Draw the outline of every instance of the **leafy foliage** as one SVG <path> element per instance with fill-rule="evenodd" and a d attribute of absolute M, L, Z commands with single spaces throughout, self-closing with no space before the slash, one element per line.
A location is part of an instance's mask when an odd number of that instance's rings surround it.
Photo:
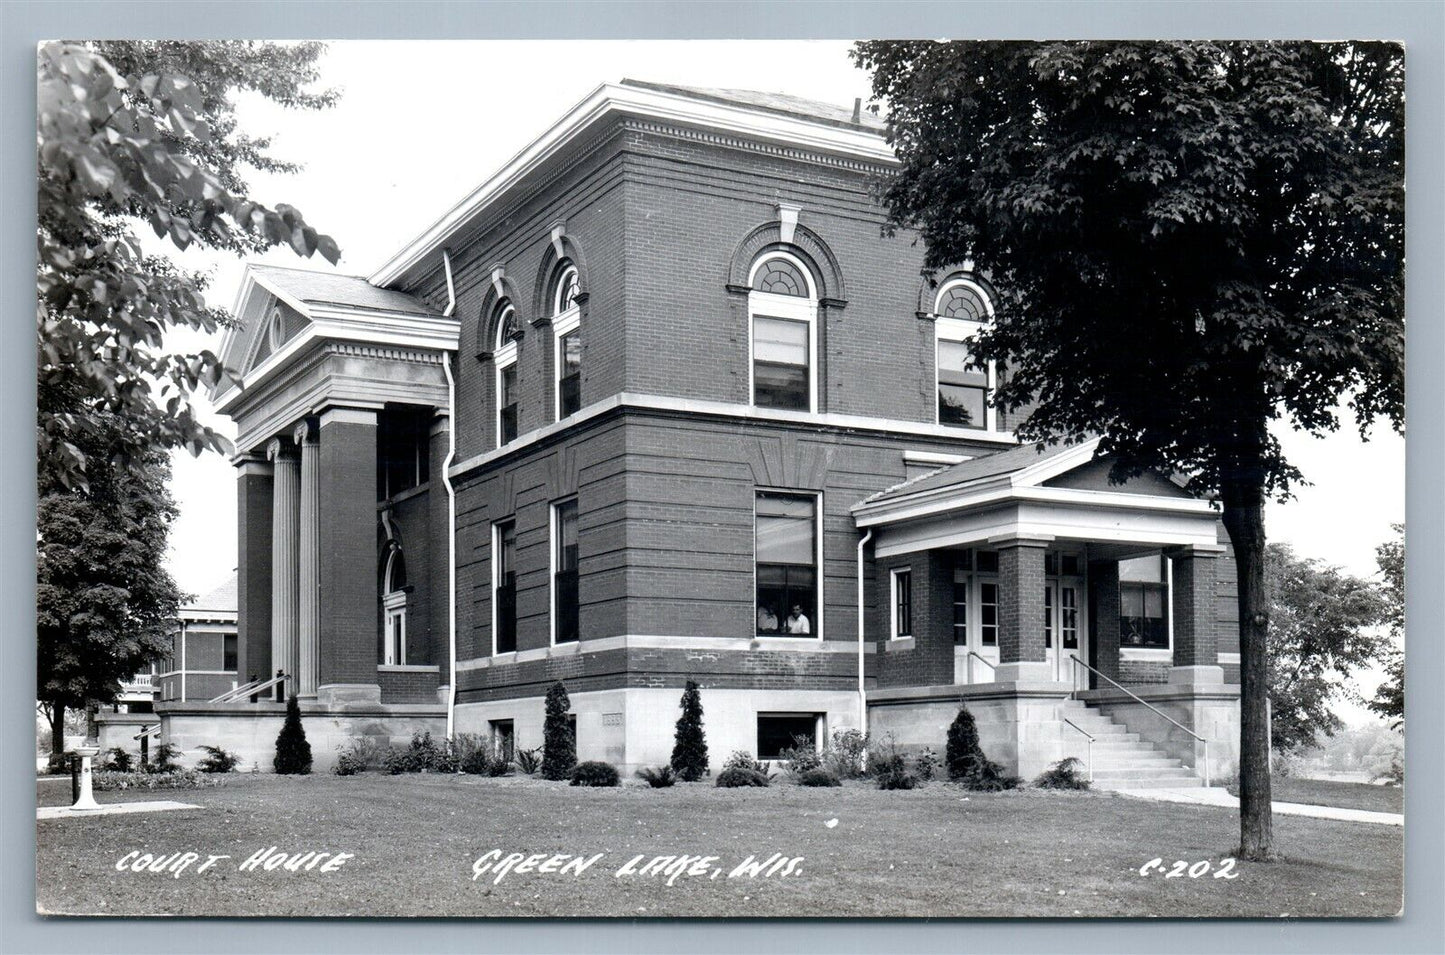
<path fill-rule="evenodd" d="M 157 746 L 152 761 L 147 765 L 142 767 L 143 771 L 154 773 L 172 773 L 180 770 L 180 765 L 178 761 L 179 751 L 173 744 L 166 742 Z"/>
<path fill-rule="evenodd" d="M 576 763 L 575 738 L 567 717 L 570 706 L 570 700 L 564 685 L 561 681 L 556 681 L 549 687 L 545 702 L 544 741 L 541 775 L 548 780 L 561 780 L 569 778 Z"/>
<path fill-rule="evenodd" d="M 881 189 L 892 227 L 918 230 L 932 270 L 968 265 L 993 288 L 997 314 L 973 344 L 974 358 L 1006 370 L 993 403 L 1027 413 L 1014 429 L 1023 440 L 1076 440 L 1098 436 L 1116 481 L 1153 469 L 1185 475 L 1193 492 L 1218 495 L 1239 568 L 1241 641 L 1241 857 L 1262 860 L 1273 855 L 1265 721 L 1268 611 L 1264 590 L 1264 500 L 1302 477 L 1269 430 L 1274 421 L 1315 433 L 1337 429 L 1342 398 L 1362 432 L 1379 417 L 1404 427 L 1404 57 L 1399 45 L 1375 42 L 873 42 L 857 44 L 854 61 L 872 71 L 874 99 L 889 103 L 888 131 L 902 167 Z"/>
<path fill-rule="evenodd" d="M 743 750 L 738 750 L 729 755 L 723 766 L 723 770 L 734 769 L 745 769 L 760 773 L 767 773 L 767 767 L 763 762 L 756 760 L 750 752 Z"/>
<path fill-rule="evenodd" d="M 105 41 L 89 43 L 53 42 L 40 45 L 37 56 L 38 300 L 38 447 L 40 470 L 62 487 L 85 489 L 98 459 L 143 472 L 145 453 L 153 448 L 226 449 L 225 439 L 198 421 L 189 399 L 198 386 L 215 384 L 227 373 L 213 353 L 167 354 L 162 339 L 168 328 L 187 328 L 210 332 L 231 320 L 226 312 L 205 304 L 206 276 L 184 270 L 163 257 L 146 253 L 134 231 L 143 222 L 159 239 L 181 250 L 195 246 L 239 254 L 256 253 L 283 243 L 305 257 L 318 252 L 335 264 L 340 252 L 332 238 L 318 233 L 293 206 L 279 204 L 273 209 L 248 197 L 244 168 L 284 173 L 298 168 L 268 155 L 269 141 L 239 131 L 233 101 L 237 93 L 255 94 L 287 107 L 316 110 L 335 102 L 335 92 L 309 92 L 323 46 L 315 43 Z M 123 418 L 128 427 L 117 435 L 104 425 L 108 415 Z M 113 445 L 97 457 L 90 447 L 103 432 Z"/>
<path fill-rule="evenodd" d="M 699 780 L 709 772 L 708 750 L 703 725 L 703 711 L 698 684 L 688 679 L 680 704 L 682 712 L 675 726 L 675 742 L 670 763 L 681 779 L 690 782 Z"/>
<path fill-rule="evenodd" d="M 789 775 L 797 778 L 822 766 L 823 754 L 819 752 L 812 738 L 799 735 L 793 738 L 793 745 L 781 751 L 780 756 Z"/>
<path fill-rule="evenodd" d="M 88 489 L 68 489 L 42 470 L 40 477 L 37 523 L 37 699 L 43 701 L 52 722 L 52 754 L 64 752 L 64 710 L 115 701 L 122 681 L 168 652 L 181 592 L 164 567 L 169 527 L 178 512 L 165 486 L 171 470 L 166 455 L 154 450 L 141 454 L 141 471 L 112 466 L 105 450 L 113 444 L 96 431 L 79 439 L 94 456 Z M 111 434 L 125 431 L 125 424 L 115 417 L 105 417 L 104 426 Z"/>
<path fill-rule="evenodd" d="M 307 740 L 301 718 L 298 699 L 293 693 L 288 700 L 284 723 L 276 742 L 276 751 L 273 763 L 275 772 L 279 774 L 309 774 L 312 766 L 312 756 L 310 744 Z"/>
<path fill-rule="evenodd" d="M 94 790 L 100 792 L 138 790 L 198 789 L 214 787 L 223 784 L 225 777 L 220 774 L 205 774 L 189 769 L 178 769 L 172 772 L 123 772 L 104 770 L 92 773 L 92 785 Z"/>
<path fill-rule="evenodd" d="M 839 777 L 830 771 L 820 766 L 805 771 L 798 775 L 797 780 L 799 785 L 807 787 L 838 787 L 842 785 Z"/>
<path fill-rule="evenodd" d="M 107 751 L 107 759 L 103 766 L 103 770 L 124 773 L 132 771 L 135 763 L 134 758 L 130 753 L 119 747 L 113 747 Z"/>
<path fill-rule="evenodd" d="M 885 743 L 869 754 L 868 769 L 879 789 L 890 790 L 912 790 L 920 784 L 919 776 L 908 769 L 906 756 L 898 750 L 894 737 L 890 733 Z"/>
<path fill-rule="evenodd" d="M 1074 757 L 1068 757 L 1056 763 L 1037 778 L 1033 784 L 1038 787 L 1048 789 L 1081 790 L 1089 789 L 1091 785 L 1086 776 L 1082 774 L 1083 763 Z"/>
<path fill-rule="evenodd" d="M 520 771 L 528 775 L 534 775 L 540 770 L 542 760 L 540 747 L 526 750 L 517 750 L 515 756 L 515 764 Z"/>
<path fill-rule="evenodd" d="M 731 766 L 723 769 L 717 776 L 716 786 L 720 788 L 738 788 L 755 787 L 764 788 L 770 786 L 770 777 L 764 772 L 741 766 Z"/>
<path fill-rule="evenodd" d="M 958 779 L 973 773 L 980 761 L 985 759 L 980 744 L 975 721 L 966 706 L 962 706 L 948 729 L 945 758 L 950 779 Z"/>
<path fill-rule="evenodd" d="M 1365 703 L 1372 711 L 1390 721 L 1391 728 L 1399 728 L 1404 722 L 1404 673 L 1405 553 L 1404 524 L 1397 524 L 1392 526 L 1397 538 L 1379 546 L 1376 551 L 1377 562 L 1383 579 L 1383 590 L 1386 602 L 1386 620 L 1389 626 L 1389 636 L 1392 646 L 1386 653 L 1386 678 L 1377 690 L 1375 698 Z M 1403 770 L 1398 777 L 1403 778 Z"/>
<path fill-rule="evenodd" d="M 856 778 L 864 775 L 866 758 L 870 744 L 870 736 L 856 729 L 835 730 L 824 749 L 822 760 L 823 766 L 841 778 Z"/>
<path fill-rule="evenodd" d="M 1387 647 L 1377 628 L 1388 616 L 1387 601 L 1375 584 L 1318 561 L 1296 556 L 1287 544 L 1269 544 L 1266 553 L 1266 589 L 1270 602 L 1271 634 L 1269 653 L 1272 744 L 1279 752 L 1290 752 L 1313 745 L 1320 734 L 1330 736 L 1344 725 L 1331 709 L 1331 704 L 1343 694 L 1343 686 L 1352 673 L 1375 662 Z"/>
<path fill-rule="evenodd" d="M 646 767 L 637 770 L 635 775 L 648 783 L 651 788 L 667 788 L 673 786 L 680 777 L 669 764 L 654 768 Z"/>
<path fill-rule="evenodd" d="M 200 746 L 208 754 L 198 763 L 196 768 L 203 773 L 231 773 L 240 762 L 240 757 L 236 754 L 227 751 L 220 747 L 207 745 Z"/>
<path fill-rule="evenodd" d="M 585 761 L 576 765 L 571 775 L 570 785 L 575 786 L 602 787 L 617 787 L 620 783 L 620 778 L 617 769 L 609 763 L 601 761 Z"/>

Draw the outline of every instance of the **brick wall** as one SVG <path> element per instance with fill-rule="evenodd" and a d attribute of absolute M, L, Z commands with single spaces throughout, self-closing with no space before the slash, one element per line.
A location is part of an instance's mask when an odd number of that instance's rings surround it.
<path fill-rule="evenodd" d="M 320 589 L 319 684 L 375 684 L 378 655 L 378 570 L 376 494 L 377 429 L 375 425 L 323 419 L 320 430 L 319 583 Z"/>
<path fill-rule="evenodd" d="M 954 563 L 948 551 L 926 551 L 918 553 L 877 559 L 872 585 L 873 601 L 867 626 L 870 636 L 875 636 L 877 685 L 881 687 L 941 685 L 954 683 L 953 596 Z M 912 590 L 912 647 L 907 646 L 907 641 L 892 641 L 893 617 L 893 571 L 905 568 L 911 572 Z"/>
<path fill-rule="evenodd" d="M 271 580 L 273 491 L 270 473 L 238 473 L 238 649 L 239 672 L 249 681 L 252 675 L 259 678 L 271 675 Z"/>
<path fill-rule="evenodd" d="M 999 658 L 1001 663 L 1024 661 L 1042 661 L 1046 659 L 1043 629 L 1044 613 L 1043 593 L 1045 585 L 1044 546 L 1033 542 L 1004 542 L 998 546 L 999 620 Z"/>
<path fill-rule="evenodd" d="M 385 704 L 425 703 L 432 704 L 437 703 L 438 672 L 397 671 L 381 670 L 378 674 L 378 679 L 381 689 L 381 701 Z"/>

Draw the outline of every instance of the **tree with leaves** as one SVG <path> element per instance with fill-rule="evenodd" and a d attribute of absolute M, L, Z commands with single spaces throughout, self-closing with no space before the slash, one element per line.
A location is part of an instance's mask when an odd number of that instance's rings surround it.
<path fill-rule="evenodd" d="M 90 479 L 85 490 L 65 488 L 52 474 L 40 473 L 37 522 L 37 696 L 51 724 L 51 765 L 57 767 L 64 751 L 65 710 L 115 702 L 122 681 L 169 652 L 181 593 L 164 566 L 169 528 L 177 512 L 166 486 L 171 471 L 167 454 L 154 448 L 143 451 L 135 468 L 115 466 L 104 451 L 124 423 L 112 417 L 102 417 L 99 429 L 77 436 L 81 447 L 91 455 Z"/>
<path fill-rule="evenodd" d="M 703 724 L 703 709 L 698 684 L 688 679 L 680 702 L 681 714 L 675 725 L 675 742 L 670 761 L 670 765 L 684 781 L 694 782 L 706 775 L 709 767 L 708 751 Z"/>
<path fill-rule="evenodd" d="M 1006 371 L 993 399 L 998 407 L 1031 409 L 1016 431 L 1022 440 L 1065 441 L 1099 436 L 1117 482 L 1151 469 L 1187 475 L 1192 492 L 1217 498 L 1239 568 L 1241 675 L 1241 856 L 1255 861 L 1273 856 L 1266 713 L 1269 609 L 1265 591 L 1264 502 L 1301 478 L 1270 430 L 1277 423 L 1318 434 L 1337 429 L 1342 399 L 1362 431 L 1380 416 L 1403 428 L 1403 52 L 1388 43 L 1219 42 L 905 42 L 861 42 L 853 57 L 872 72 L 874 100 L 888 104 L 888 134 L 901 166 L 881 188 L 891 227 L 915 229 L 926 243 L 928 267 L 941 270 L 969 260 L 997 291 L 995 319 L 974 341 L 975 358 Z"/>
<path fill-rule="evenodd" d="M 1365 704 L 1374 712 L 1389 721 L 1392 729 L 1402 727 L 1404 718 L 1404 649 L 1405 627 L 1405 544 L 1403 524 L 1393 524 L 1396 538 L 1377 547 L 1376 559 L 1383 581 L 1383 590 L 1386 602 L 1386 619 L 1389 629 L 1390 648 L 1386 654 L 1385 679 L 1378 688 L 1375 697 Z"/>
<path fill-rule="evenodd" d="M 541 773 L 544 778 L 552 780 L 569 779 L 577 761 L 574 734 L 568 715 L 570 708 L 570 699 L 563 682 L 557 681 L 550 686 L 545 699 L 544 740 Z"/>
<path fill-rule="evenodd" d="M 1331 736 L 1344 725 L 1332 709 L 1353 674 L 1377 661 L 1385 649 L 1385 639 L 1378 627 L 1387 615 L 1387 601 L 1374 582 L 1350 575 L 1340 568 L 1297 556 L 1287 544 L 1271 543 L 1266 550 L 1266 590 L 1270 606 L 1269 681 L 1271 707 L 1271 742 L 1276 751 L 1287 754 L 1315 745 L 1320 736 Z"/>
<path fill-rule="evenodd" d="M 305 775 L 311 772 L 313 759 L 310 745 L 303 726 L 297 696 L 293 694 L 288 699 L 285 717 L 282 728 L 277 737 L 273 764 L 275 773 Z"/>
<path fill-rule="evenodd" d="M 38 298 L 38 452 L 40 469 L 64 487 L 84 488 L 95 466 L 93 456 L 138 468 L 151 447 L 226 450 L 225 439 L 198 420 L 189 398 L 198 386 L 215 384 L 226 372 L 214 353 L 169 354 L 163 336 L 176 327 L 211 332 L 231 319 L 225 311 L 205 304 L 206 277 L 144 250 L 135 229 L 146 226 L 164 243 L 249 255 L 284 243 L 304 257 L 318 252 L 334 263 L 340 258 L 336 243 L 310 226 L 293 206 L 266 206 L 248 197 L 244 169 L 283 173 L 298 168 L 269 155 L 269 140 L 239 131 L 234 102 L 237 93 L 253 93 L 286 107 L 315 110 L 335 102 L 335 92 L 309 92 L 323 45 L 244 42 L 109 41 L 41 44 L 37 54 Z M 119 432 L 107 425 L 112 417 L 127 422 Z M 96 449 L 98 436 L 109 438 L 110 446 Z"/>

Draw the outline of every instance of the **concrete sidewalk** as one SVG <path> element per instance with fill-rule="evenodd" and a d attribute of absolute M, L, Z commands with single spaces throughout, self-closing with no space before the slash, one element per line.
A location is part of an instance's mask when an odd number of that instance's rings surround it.
<path fill-rule="evenodd" d="M 1221 787 L 1202 788 L 1114 790 L 1121 795 L 1143 799 L 1199 805 L 1238 810 L 1240 800 Z M 1273 812 L 1280 815 L 1295 815 L 1337 820 L 1403 826 L 1404 814 L 1340 808 L 1288 802 L 1272 802 Z"/>
<path fill-rule="evenodd" d="M 99 809 L 87 810 L 74 810 L 70 806 L 37 808 L 37 821 L 70 818 L 91 817 L 114 814 L 126 814 L 201 808 L 200 806 L 167 800 L 104 804 Z"/>

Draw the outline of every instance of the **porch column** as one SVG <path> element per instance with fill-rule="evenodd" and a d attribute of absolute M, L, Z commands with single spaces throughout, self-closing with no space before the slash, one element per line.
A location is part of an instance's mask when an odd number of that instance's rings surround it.
<path fill-rule="evenodd" d="M 318 698 L 322 703 L 379 702 L 381 694 L 377 671 L 379 644 L 377 542 L 377 414 L 373 409 L 331 408 L 321 413 L 319 431 L 319 650 Z"/>
<path fill-rule="evenodd" d="M 272 667 L 284 671 L 288 679 L 284 687 L 288 695 L 296 691 L 298 610 L 299 504 L 300 480 L 298 459 L 294 447 L 284 439 L 276 438 L 268 446 L 268 455 L 273 465 L 271 659 Z"/>
<path fill-rule="evenodd" d="M 1171 612 L 1173 644 L 1173 665 L 1169 674 L 1169 682 L 1177 684 L 1223 684 L 1223 669 L 1218 665 L 1215 617 L 1215 575 L 1218 550 L 1192 547 L 1165 551 L 1171 561 Z"/>
<path fill-rule="evenodd" d="M 438 695 L 439 702 L 444 702 L 451 679 L 449 671 L 449 624 L 451 609 L 449 588 L 450 534 L 450 517 L 444 477 L 445 460 L 449 445 L 450 417 L 439 409 L 432 420 L 429 432 L 429 489 L 427 497 L 429 533 L 429 552 L 426 597 L 428 601 L 428 620 L 431 637 L 430 653 L 425 662 L 438 664 L 440 668 Z"/>
<path fill-rule="evenodd" d="M 253 678 L 264 679 L 274 672 L 271 665 L 273 473 L 272 464 L 262 454 L 246 454 L 237 457 L 238 551 L 237 555 L 238 593 L 238 682 L 243 685 Z"/>
<path fill-rule="evenodd" d="M 1119 680 L 1120 638 L 1120 623 L 1121 611 L 1118 560 L 1090 560 L 1088 572 L 1092 593 L 1094 614 L 1091 623 L 1090 641 L 1094 647 L 1092 665 L 1112 679 Z M 1090 675 L 1090 686 L 1096 688 L 1101 684 L 1096 677 Z"/>
<path fill-rule="evenodd" d="M 320 612 L 318 589 L 318 512 L 320 481 L 317 438 L 313 426 L 304 421 L 295 430 L 294 435 L 300 458 L 299 542 L 298 577 L 298 659 L 296 691 L 300 698 L 316 698 L 318 681 Z"/>
<path fill-rule="evenodd" d="M 1036 539 L 1012 538 L 990 543 L 997 548 L 999 560 L 999 642 L 1000 662 L 996 674 L 998 682 L 1046 682 L 1052 680 L 1044 639 L 1045 548 L 1048 542 Z"/>

